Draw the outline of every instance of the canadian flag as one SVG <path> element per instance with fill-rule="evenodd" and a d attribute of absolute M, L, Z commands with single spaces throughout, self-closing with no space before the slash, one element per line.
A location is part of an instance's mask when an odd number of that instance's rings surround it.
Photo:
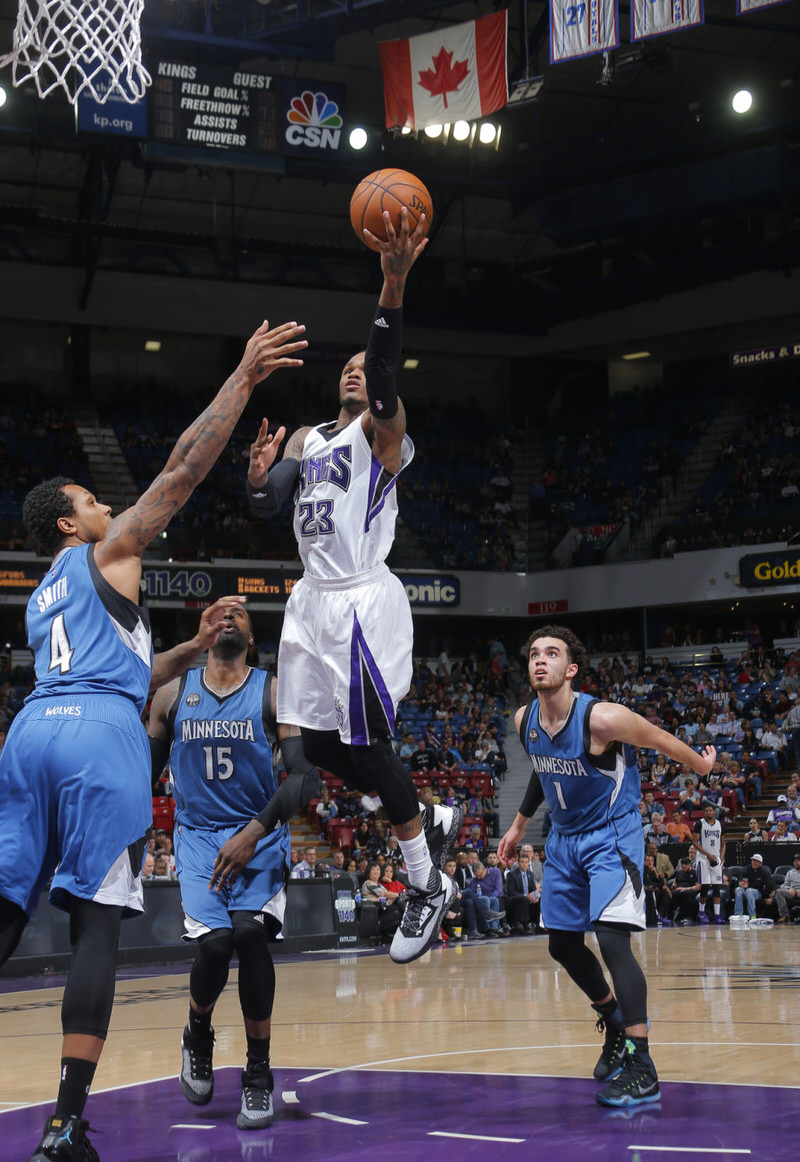
<path fill-rule="evenodd" d="M 460 120 L 476 120 L 506 106 L 508 99 L 506 48 L 507 34 L 507 14 L 504 10 L 471 22 L 406 39 L 383 42 L 379 45 L 384 77 L 384 90 L 387 128 L 402 127 L 413 129 Z"/>

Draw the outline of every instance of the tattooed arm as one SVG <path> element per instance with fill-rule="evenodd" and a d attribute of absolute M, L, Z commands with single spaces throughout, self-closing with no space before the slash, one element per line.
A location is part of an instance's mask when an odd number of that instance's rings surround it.
<path fill-rule="evenodd" d="M 138 600 L 142 553 L 150 541 L 164 530 L 173 516 L 185 503 L 219 457 L 256 385 L 278 368 L 302 366 L 302 359 L 291 357 L 307 345 L 301 337 L 304 327 L 293 322 L 270 329 L 266 320 L 248 341 L 241 363 L 224 384 L 213 401 L 178 439 L 165 467 L 138 501 L 112 521 L 104 538 L 95 546 L 95 559 L 102 573 L 112 586 L 132 600 Z"/>

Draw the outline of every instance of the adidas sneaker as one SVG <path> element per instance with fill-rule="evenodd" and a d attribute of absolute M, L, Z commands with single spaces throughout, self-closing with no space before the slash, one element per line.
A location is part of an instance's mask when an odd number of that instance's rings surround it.
<path fill-rule="evenodd" d="M 212 1063 L 213 1055 L 214 1035 L 212 1029 L 210 1038 L 207 1042 L 191 1036 L 188 1026 L 184 1030 L 181 1043 L 182 1057 L 182 1066 L 179 1079 L 182 1092 L 189 1102 L 198 1105 L 206 1105 L 211 1101 L 214 1089 L 214 1083 Z"/>
<path fill-rule="evenodd" d="M 267 1065 L 244 1069 L 242 1073 L 242 1097 L 241 1108 L 236 1120 L 237 1129 L 250 1130 L 263 1128 L 269 1125 L 273 1118 L 273 1107 L 272 1092 L 274 1087 L 273 1074 Z"/>

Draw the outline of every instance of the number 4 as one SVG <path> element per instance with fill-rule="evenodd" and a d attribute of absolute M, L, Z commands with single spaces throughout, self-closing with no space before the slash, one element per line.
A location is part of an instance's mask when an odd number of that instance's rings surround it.
<path fill-rule="evenodd" d="M 65 615 L 62 613 L 57 615 L 51 624 L 50 633 L 50 657 L 49 672 L 59 667 L 62 674 L 68 673 L 71 668 L 71 661 L 74 651 L 69 640 L 65 625 Z"/>

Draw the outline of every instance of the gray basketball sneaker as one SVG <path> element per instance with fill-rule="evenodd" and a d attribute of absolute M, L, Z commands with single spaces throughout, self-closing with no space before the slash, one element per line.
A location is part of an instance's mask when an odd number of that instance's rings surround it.
<path fill-rule="evenodd" d="M 438 937 L 442 921 L 457 893 L 457 886 L 443 872 L 433 869 L 431 876 L 431 887 L 425 890 L 411 887 L 407 890 L 407 900 L 403 918 L 394 935 L 390 949 L 390 956 L 396 963 L 410 963 L 424 954 L 434 943 Z"/>
<path fill-rule="evenodd" d="M 250 1130 L 263 1128 L 269 1125 L 273 1118 L 273 1109 L 272 1092 L 274 1087 L 273 1076 L 268 1065 L 245 1069 L 242 1073 L 242 1098 L 241 1109 L 236 1120 L 237 1129 Z"/>
<path fill-rule="evenodd" d="M 182 1057 L 182 1066 L 179 1078 L 181 1089 L 188 1101 L 197 1105 L 205 1105 L 211 1101 L 214 1089 L 214 1082 L 212 1065 L 214 1038 L 213 1029 L 209 1041 L 203 1041 L 192 1037 L 187 1026 L 184 1030 L 181 1043 Z"/>

